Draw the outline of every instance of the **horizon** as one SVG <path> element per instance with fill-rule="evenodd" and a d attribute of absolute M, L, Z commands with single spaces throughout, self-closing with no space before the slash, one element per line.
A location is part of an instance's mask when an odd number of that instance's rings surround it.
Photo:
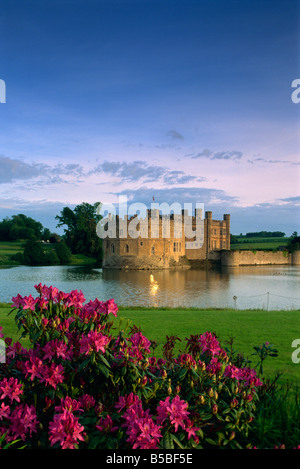
<path fill-rule="evenodd" d="M 131 203 L 144 203 L 149 207 L 153 198 L 159 203 L 201 203 L 217 220 L 230 213 L 232 234 L 260 231 L 283 231 L 288 236 L 299 229 L 299 151 L 300 135 L 299 118 L 300 104 L 292 100 L 293 82 L 300 78 L 299 44 L 300 4 L 293 0 L 258 0 L 241 2 L 234 0 L 121 0 L 54 0 L 41 3 L 37 0 L 12 0 L 3 6 L 0 21 L 0 78 L 5 84 L 6 100 L 0 103 L 0 220 L 21 213 L 40 221 L 45 227 L 58 234 L 55 218 L 66 205 L 72 208 L 84 202 L 116 203 L 119 196 L 126 195 Z"/>

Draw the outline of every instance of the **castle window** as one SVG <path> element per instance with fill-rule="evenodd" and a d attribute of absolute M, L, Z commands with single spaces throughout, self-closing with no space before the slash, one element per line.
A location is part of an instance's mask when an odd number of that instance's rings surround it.
<path fill-rule="evenodd" d="M 151 254 L 154 255 L 155 253 L 155 246 L 152 246 L 151 249 Z"/>
<path fill-rule="evenodd" d="M 114 253 L 115 252 L 115 248 L 114 244 L 111 244 L 111 253 Z"/>
<path fill-rule="evenodd" d="M 141 240 L 140 245 L 141 246 L 143 246 L 143 242 Z"/>
<path fill-rule="evenodd" d="M 173 252 L 178 252 L 179 250 L 179 246 L 178 245 L 179 243 L 178 242 L 174 242 L 173 245 Z"/>
<path fill-rule="evenodd" d="M 127 243 L 125 246 L 125 252 L 128 253 L 129 253 L 129 246 Z"/>

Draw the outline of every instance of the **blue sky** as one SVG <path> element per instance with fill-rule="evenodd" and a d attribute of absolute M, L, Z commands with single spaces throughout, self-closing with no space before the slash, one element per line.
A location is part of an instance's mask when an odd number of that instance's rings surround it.
<path fill-rule="evenodd" d="M 300 105 L 291 101 L 291 82 L 300 76 L 300 53 L 299 1 L 293 0 L 204 0 L 11 0 L 0 7 L 0 78 L 6 82 L 6 103 L 0 103 L 0 219 L 16 213 L 24 213 L 41 221 L 47 227 L 55 231 L 55 217 L 65 205 L 73 206 L 82 202 L 118 202 L 118 194 L 127 194 L 128 200 L 150 204 L 154 195 L 156 202 L 203 203 L 205 210 L 212 210 L 214 219 L 231 212 L 231 232 L 236 233 L 261 230 L 284 230 L 288 235 L 299 230 L 299 144 L 300 140 L 299 119 Z"/>

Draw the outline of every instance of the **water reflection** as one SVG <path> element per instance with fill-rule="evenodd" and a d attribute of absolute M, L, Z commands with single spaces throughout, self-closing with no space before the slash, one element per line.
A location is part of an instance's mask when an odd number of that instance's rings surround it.
<path fill-rule="evenodd" d="M 266 308 L 268 299 L 270 309 L 300 309 L 299 283 L 300 275 L 300 266 L 270 266 L 227 268 L 216 270 L 140 271 L 102 270 L 101 268 L 68 266 L 32 267 L 20 266 L 0 270 L 0 302 L 8 302 L 18 293 L 25 295 L 31 294 L 36 295 L 35 284 L 42 283 L 48 285 L 53 285 L 66 292 L 77 289 L 82 291 L 87 300 L 97 298 L 104 300 L 114 298 L 119 305 L 159 306 L 168 306 L 172 307 L 183 306 L 205 308 L 209 307 Z"/>

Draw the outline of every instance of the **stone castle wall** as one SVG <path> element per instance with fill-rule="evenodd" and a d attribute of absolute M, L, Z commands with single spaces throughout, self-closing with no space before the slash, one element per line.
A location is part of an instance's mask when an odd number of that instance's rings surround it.
<path fill-rule="evenodd" d="M 223 251 L 220 258 L 222 266 L 240 266 L 263 265 L 300 265 L 300 251 L 296 251 L 295 253 L 289 253 L 285 251 L 279 251 L 275 252 L 269 251 L 261 251 L 239 250 L 234 250 L 232 251 Z"/>

